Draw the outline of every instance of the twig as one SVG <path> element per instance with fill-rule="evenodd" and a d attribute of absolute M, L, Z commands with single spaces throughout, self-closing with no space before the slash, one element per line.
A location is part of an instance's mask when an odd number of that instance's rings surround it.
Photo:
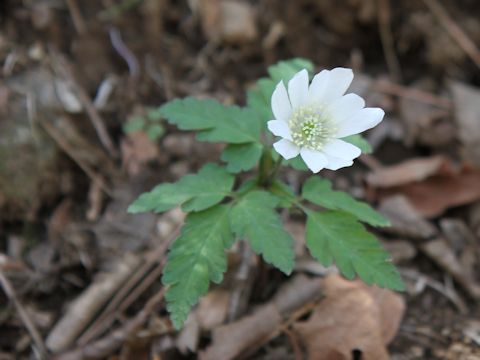
<path fill-rule="evenodd" d="M 465 303 L 452 288 L 448 288 L 439 282 L 425 275 L 413 270 L 403 269 L 400 271 L 402 276 L 409 278 L 418 282 L 423 286 L 424 285 L 428 286 L 443 295 L 455 305 L 459 312 L 463 314 L 467 313 L 467 307 Z"/>
<path fill-rule="evenodd" d="M 475 44 L 461 28 L 454 22 L 445 9 L 437 0 L 422 0 L 430 10 L 452 38 L 465 52 L 480 69 L 480 51 Z"/>
<path fill-rule="evenodd" d="M 391 28 L 391 12 L 389 0 L 377 0 L 379 31 L 386 62 L 387 62 L 387 66 L 392 77 L 396 81 L 401 81 L 402 77 L 401 69 L 400 64 L 396 55 L 392 33 Z"/>
<path fill-rule="evenodd" d="M 248 304 L 247 303 L 250 296 L 254 279 L 253 272 L 255 271 L 254 254 L 249 245 L 245 242 L 240 242 L 241 250 L 241 262 L 235 274 L 234 280 L 234 289 L 231 294 L 227 314 L 227 318 L 229 322 L 236 320 L 240 315 L 244 313 Z"/>
<path fill-rule="evenodd" d="M 122 286 L 141 263 L 141 258 L 127 252 L 122 258 L 118 259 L 113 269 L 107 273 L 103 273 L 103 276 L 98 276 L 70 305 L 65 313 L 54 326 L 47 338 L 46 344 L 49 349 L 54 352 L 59 352 L 64 351 L 72 345 L 80 334 L 95 316 L 100 309 L 105 305 L 118 288 Z"/>
<path fill-rule="evenodd" d="M 285 327 L 281 330 L 285 333 L 289 339 L 293 349 L 295 357 L 295 360 L 301 360 L 304 358 L 302 352 L 301 347 L 300 347 L 297 335 L 286 327 Z"/>
<path fill-rule="evenodd" d="M 109 30 L 109 35 L 112 45 L 117 52 L 124 60 L 127 64 L 129 69 L 130 77 L 135 80 L 138 79 L 140 72 L 140 68 L 139 63 L 137 59 L 131 50 L 130 50 L 122 39 L 120 32 L 117 28 L 111 27 Z"/>
<path fill-rule="evenodd" d="M 76 342 L 81 345 L 85 345 L 103 332 L 113 323 L 119 312 L 126 310 L 146 289 L 150 287 L 161 274 L 165 263 L 165 257 L 163 256 L 172 242 L 177 237 L 179 230 L 179 226 L 169 239 L 161 244 L 157 249 L 149 254 L 145 260 L 145 262 L 129 279 L 125 284 L 115 295 L 106 308 L 89 327 Z M 145 275 L 154 264 L 160 262 L 146 277 Z M 143 280 L 135 289 L 135 286 L 142 278 Z"/>
<path fill-rule="evenodd" d="M 14 305 L 21 319 L 28 331 L 37 348 L 39 355 L 42 359 L 45 359 L 47 354 L 47 349 L 43 340 L 35 325 L 31 320 L 27 312 L 17 297 L 14 289 L 10 282 L 1 269 L 0 270 L 0 283 L 5 293 L 10 300 Z"/>
<path fill-rule="evenodd" d="M 122 327 L 112 332 L 99 340 L 68 352 L 59 355 L 54 358 L 56 360 L 76 360 L 105 358 L 121 346 L 124 341 L 134 335 L 137 330 L 145 323 L 147 319 L 163 299 L 164 293 L 163 287 L 159 292 L 152 296 L 147 302 L 143 310 L 138 313 L 134 318 L 124 323 Z"/>
<path fill-rule="evenodd" d="M 67 0 L 67 4 L 76 32 L 80 35 L 84 35 L 87 31 L 87 27 L 79 9 L 78 4 L 76 0 Z"/>
<path fill-rule="evenodd" d="M 111 189 L 107 186 L 104 180 L 100 175 L 96 174 L 94 170 L 80 158 L 76 154 L 69 144 L 53 125 L 46 121 L 39 122 L 43 128 L 46 132 L 57 144 L 87 175 L 92 181 L 100 186 L 105 193 L 111 197 L 113 197 L 113 193 Z"/>
<path fill-rule="evenodd" d="M 92 101 L 86 92 L 78 83 L 75 79 L 70 65 L 65 57 L 57 51 L 51 48 L 50 51 L 53 62 L 53 66 L 58 73 L 66 82 L 70 88 L 72 88 L 77 95 L 80 101 L 84 107 L 91 121 L 102 144 L 107 150 L 112 157 L 117 157 L 118 153 L 104 123 L 104 121 L 94 106 Z"/>
<path fill-rule="evenodd" d="M 372 85 L 372 90 L 401 97 L 428 104 L 449 110 L 453 109 L 453 102 L 449 99 L 438 96 L 428 92 L 413 88 L 406 87 L 389 81 L 383 80 L 377 80 Z"/>

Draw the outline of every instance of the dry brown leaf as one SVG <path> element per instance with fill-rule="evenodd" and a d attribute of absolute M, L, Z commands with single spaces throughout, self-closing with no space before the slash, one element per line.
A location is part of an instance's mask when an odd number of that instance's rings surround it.
<path fill-rule="evenodd" d="M 154 144 L 143 131 L 129 133 L 122 141 L 121 146 L 123 166 L 131 176 L 138 175 L 146 163 L 158 157 L 158 149 L 155 143 Z"/>
<path fill-rule="evenodd" d="M 386 197 L 381 203 L 378 210 L 391 221 L 391 226 L 384 229 L 386 231 L 394 233 L 394 234 L 416 239 L 429 239 L 433 237 L 437 234 L 437 229 L 429 222 L 423 218 L 421 214 L 417 211 L 411 203 L 405 196 L 399 195 L 395 195 L 390 197 Z"/>
<path fill-rule="evenodd" d="M 380 200 L 393 195 L 401 194 L 406 197 L 416 210 L 422 215 L 428 218 L 433 218 L 439 216 L 447 209 L 452 207 L 470 204 L 480 199 L 480 171 L 466 167 L 453 171 L 454 167 L 447 162 L 437 165 L 433 160 L 431 164 L 423 164 L 429 169 L 422 169 L 422 163 L 413 164 L 411 172 L 417 171 L 417 175 L 411 175 L 411 181 L 416 176 L 419 181 L 422 177 L 424 180 L 410 183 L 398 186 L 391 186 L 396 182 L 402 184 L 407 177 L 409 177 L 401 174 L 401 167 L 393 170 L 393 173 L 388 173 L 392 168 L 386 170 L 387 174 L 380 181 L 381 175 L 376 177 L 375 180 L 370 179 L 370 184 L 378 185 L 371 190 L 372 197 L 376 200 Z M 393 180 L 394 175 L 404 179 L 397 181 Z M 434 174 L 428 177 L 424 176 L 429 172 Z M 390 187 L 384 184 L 390 184 Z"/>
<path fill-rule="evenodd" d="M 442 238 L 439 238 L 421 245 L 421 249 L 441 267 L 451 274 L 454 279 L 473 297 L 480 300 L 480 284 L 476 281 L 473 273 L 471 273 L 470 269 L 463 266 L 460 261 L 446 241 Z"/>
<path fill-rule="evenodd" d="M 469 86 L 459 82 L 452 82 L 450 86 L 453 96 L 455 107 L 455 117 L 459 130 L 459 136 L 460 140 L 466 149 L 466 154 L 468 159 L 473 161 L 478 166 L 480 166 L 480 89 Z"/>
<path fill-rule="evenodd" d="M 253 40 L 257 37 L 258 33 L 257 25 L 255 19 L 255 14 L 252 6 L 246 2 L 231 0 L 196 0 L 191 2 L 194 11 L 198 12 L 200 16 L 204 33 L 210 40 L 215 42 L 238 43 L 244 43 Z"/>
<path fill-rule="evenodd" d="M 366 179 L 369 185 L 380 188 L 387 188 L 406 184 L 418 181 L 421 181 L 433 175 L 437 174 L 442 170 L 452 168 L 449 160 L 442 156 L 434 156 L 432 157 L 411 159 L 395 165 L 376 169 L 374 171 L 367 175 Z"/>
<path fill-rule="evenodd" d="M 298 332 L 306 347 L 309 360 L 330 360 L 334 359 L 345 360 L 352 359 L 353 353 L 360 353 L 363 360 L 378 360 L 389 359 L 386 346 L 394 337 L 399 327 L 405 308 L 404 300 L 392 291 L 375 287 L 370 287 L 359 281 L 347 281 L 337 275 L 329 275 L 324 282 L 326 297 L 319 305 L 311 317 L 306 322 L 294 324 L 294 330 Z"/>
<path fill-rule="evenodd" d="M 213 330 L 213 337 L 212 344 L 204 351 L 200 353 L 200 359 L 205 360 L 214 360 L 219 359 L 226 360 L 235 358 L 246 351 L 250 351 L 257 348 L 270 339 L 273 333 L 279 329 L 285 316 L 286 316 L 307 303 L 316 300 L 320 294 L 320 283 L 319 279 L 310 279 L 300 274 L 289 281 L 279 289 L 272 301 L 259 307 L 253 314 L 244 317 L 237 321 L 218 327 Z"/>
<path fill-rule="evenodd" d="M 196 313 L 197 320 L 200 326 L 203 330 L 210 330 L 217 326 L 221 325 L 227 317 L 228 308 L 230 300 L 230 292 L 223 290 L 212 290 L 204 297 L 200 300 L 199 305 L 195 313 Z"/>

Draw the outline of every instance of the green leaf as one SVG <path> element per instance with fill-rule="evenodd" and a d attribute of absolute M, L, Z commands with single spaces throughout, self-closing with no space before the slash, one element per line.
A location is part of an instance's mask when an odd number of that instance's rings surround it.
<path fill-rule="evenodd" d="M 143 194 L 133 203 L 128 207 L 128 212 L 132 213 L 149 212 L 147 211 L 162 212 L 179 205 L 182 205 L 182 209 L 187 212 L 204 210 L 222 201 L 224 197 L 228 195 L 233 187 L 234 177 L 223 168 L 215 164 L 207 164 L 196 174 L 189 175 L 185 176 L 176 183 L 161 184 L 157 186 L 151 191 Z"/>
<path fill-rule="evenodd" d="M 230 215 L 230 219 L 233 230 L 238 237 L 248 240 L 253 250 L 258 254 L 262 255 L 265 261 L 273 265 L 286 274 L 290 274 L 294 266 L 294 260 L 293 239 L 284 229 L 281 219 L 275 209 L 279 202 L 279 198 L 267 192 L 258 190 L 248 193 L 235 204 Z"/>
<path fill-rule="evenodd" d="M 238 173 L 242 171 L 247 171 L 253 168 L 258 162 L 262 154 L 263 147 L 260 143 L 250 142 L 252 143 L 238 144 L 229 144 L 223 152 L 220 158 L 227 163 L 227 171 L 234 173 Z"/>
<path fill-rule="evenodd" d="M 275 88 L 276 84 L 272 79 L 266 78 L 258 80 L 255 86 L 247 92 L 247 105 L 256 111 L 264 123 L 274 118 L 273 115 L 270 104 L 272 94 Z"/>
<path fill-rule="evenodd" d="M 179 129 L 186 130 L 202 130 L 197 136 L 199 141 L 222 142 L 234 143 L 237 144 L 251 142 L 258 142 L 260 138 L 260 123 L 257 114 L 253 111 L 249 109 L 244 109 L 234 106 L 227 106 L 222 104 L 215 100 L 209 99 L 202 100 L 191 98 L 177 99 L 162 105 L 161 111 L 170 123 L 177 125 Z"/>
<path fill-rule="evenodd" d="M 354 134 L 356 135 L 351 135 L 342 139 L 343 140 L 352 144 L 360 148 L 363 153 L 369 154 L 373 152 L 373 150 L 370 144 L 363 136 L 359 134 Z"/>
<path fill-rule="evenodd" d="M 263 78 L 257 81 L 256 85 L 247 92 L 247 105 L 258 113 L 264 123 L 273 119 L 273 115 L 271 111 L 271 107 L 270 103 L 272 94 L 277 84 L 282 81 L 286 84 L 297 72 L 303 69 L 307 69 L 309 72 L 313 71 L 313 64 L 308 60 L 300 58 L 295 58 L 288 60 L 279 62 L 269 67 L 268 72 L 271 78 Z"/>
<path fill-rule="evenodd" d="M 268 68 L 268 72 L 271 78 L 275 82 L 275 86 L 278 82 L 283 81 L 286 85 L 290 79 L 300 70 L 305 69 L 309 72 L 312 72 L 314 68 L 313 64 L 311 61 L 301 58 L 295 58 L 288 60 L 279 62 L 273 65 Z"/>
<path fill-rule="evenodd" d="M 218 205 L 204 211 L 195 213 L 190 213 L 187 217 L 180 236 L 176 239 L 171 248 L 168 256 L 168 260 L 163 273 L 162 282 L 169 287 L 165 295 L 167 302 L 167 309 L 171 315 L 174 326 L 178 329 L 183 325 L 191 309 L 198 301 L 200 297 L 207 293 L 210 281 L 220 284 L 227 267 L 225 249 L 231 246 L 234 240 L 227 217 L 231 206 Z"/>
<path fill-rule="evenodd" d="M 388 253 L 383 248 L 374 235 L 370 233 L 350 214 L 340 211 L 328 211 L 319 213 L 308 211 L 307 215 L 306 236 L 307 246 L 312 255 L 325 266 L 330 266 L 334 260 L 342 275 L 351 280 L 357 274 L 366 284 L 375 284 L 382 287 L 403 291 L 405 287 L 398 272 L 390 261 Z"/>
<path fill-rule="evenodd" d="M 341 191 L 333 191 L 331 181 L 312 176 L 304 183 L 302 191 L 302 196 L 313 203 L 328 209 L 337 210 L 342 210 L 351 214 L 358 218 L 360 220 L 374 226 L 389 226 L 390 224 L 388 220 L 366 203 L 357 200 L 346 193 Z"/>
<path fill-rule="evenodd" d="M 273 194 L 279 197 L 281 200 L 278 205 L 278 207 L 287 208 L 291 207 L 297 200 L 297 198 L 292 188 L 279 180 L 274 180 L 274 181 L 268 190 Z"/>
<path fill-rule="evenodd" d="M 144 118 L 140 116 L 136 116 L 132 118 L 127 122 L 123 124 L 123 132 L 127 134 L 130 133 L 134 132 L 141 131 L 145 128 L 146 124 L 146 122 Z"/>
<path fill-rule="evenodd" d="M 154 141 L 158 140 L 161 136 L 163 136 L 165 132 L 165 128 L 160 124 L 152 124 L 146 128 L 146 133 L 148 137 L 151 141 Z"/>

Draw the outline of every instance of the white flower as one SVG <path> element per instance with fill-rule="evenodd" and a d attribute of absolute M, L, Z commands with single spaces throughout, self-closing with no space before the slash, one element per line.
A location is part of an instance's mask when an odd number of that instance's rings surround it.
<path fill-rule="evenodd" d="M 352 93 L 343 95 L 353 80 L 353 73 L 351 69 L 343 68 L 335 68 L 331 70 L 324 70 L 317 74 L 309 85 L 308 72 L 304 69 L 297 73 L 288 83 L 288 93 L 282 81 L 278 84 L 272 95 L 272 109 L 275 119 L 268 122 L 268 129 L 275 135 L 284 138 L 273 144 L 276 151 L 287 160 L 300 155 L 310 170 L 316 173 L 325 168 L 333 170 L 352 165 L 354 159 L 361 155 L 361 150 L 357 147 L 340 139 L 347 136 L 360 133 L 377 125 L 383 119 L 384 111 L 379 108 L 364 108 L 366 102 L 359 96 Z"/>

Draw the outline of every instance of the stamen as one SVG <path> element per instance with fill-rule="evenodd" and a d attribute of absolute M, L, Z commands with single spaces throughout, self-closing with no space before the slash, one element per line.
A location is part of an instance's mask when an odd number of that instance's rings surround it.
<path fill-rule="evenodd" d="M 309 106 L 305 106 L 299 108 L 294 111 L 289 120 L 289 127 L 291 131 L 293 141 L 297 146 L 307 148 L 313 150 L 321 150 L 327 142 L 335 133 L 335 127 L 328 114 L 322 111 L 321 107 Z"/>

